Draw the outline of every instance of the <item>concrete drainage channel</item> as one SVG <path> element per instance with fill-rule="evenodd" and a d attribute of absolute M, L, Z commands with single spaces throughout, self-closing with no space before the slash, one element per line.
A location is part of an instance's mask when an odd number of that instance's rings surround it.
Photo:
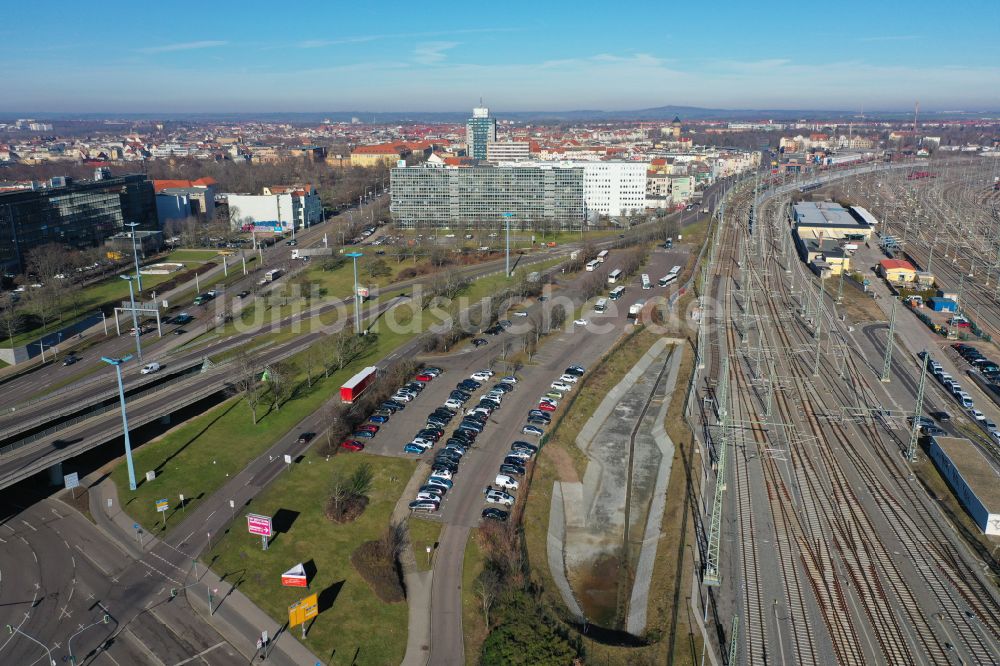
<path fill-rule="evenodd" d="M 564 601 L 573 615 L 609 629 L 623 629 L 636 636 L 645 629 L 649 586 L 653 568 L 674 448 L 663 426 L 682 356 L 672 339 L 658 340 L 605 398 L 581 430 L 576 442 L 590 460 L 582 483 L 556 482 L 553 488 L 547 548 L 549 566 Z M 628 571 L 635 571 L 634 584 L 629 590 Z M 636 542 L 642 543 L 637 553 L 633 546 Z"/>

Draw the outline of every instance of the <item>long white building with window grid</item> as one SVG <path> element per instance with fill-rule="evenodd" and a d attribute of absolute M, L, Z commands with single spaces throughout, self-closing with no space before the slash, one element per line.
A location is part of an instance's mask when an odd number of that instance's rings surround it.
<path fill-rule="evenodd" d="M 427 227 L 462 226 L 474 227 L 495 226 L 504 222 L 505 214 L 511 214 L 511 228 L 530 229 L 548 225 L 579 229 L 585 218 L 584 189 L 584 172 L 582 168 L 551 164 L 523 166 L 520 162 L 496 166 L 481 164 L 460 167 L 400 166 L 391 170 L 391 209 L 395 222 L 404 227 Z"/>

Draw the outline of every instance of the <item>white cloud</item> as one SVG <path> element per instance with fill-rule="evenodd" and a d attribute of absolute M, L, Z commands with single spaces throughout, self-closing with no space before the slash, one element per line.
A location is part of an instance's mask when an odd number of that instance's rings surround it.
<path fill-rule="evenodd" d="M 227 45 L 230 42 L 218 40 L 205 40 L 200 41 L 177 43 L 139 49 L 140 52 L 147 53 L 158 53 L 180 51 L 193 50 L 219 47 Z"/>
<path fill-rule="evenodd" d="M 460 42 L 438 41 L 418 43 L 414 50 L 414 60 L 418 63 L 427 65 L 439 63 L 446 58 L 446 51 L 454 48 L 460 44 Z"/>

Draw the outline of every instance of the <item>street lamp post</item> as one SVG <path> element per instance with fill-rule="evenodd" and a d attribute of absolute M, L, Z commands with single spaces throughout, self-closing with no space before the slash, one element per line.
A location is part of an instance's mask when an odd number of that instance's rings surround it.
<path fill-rule="evenodd" d="M 506 229 L 506 248 L 505 271 L 505 277 L 510 277 L 510 221 L 514 214 L 508 212 L 502 214 L 505 221 Z"/>
<path fill-rule="evenodd" d="M 139 326 L 137 319 L 134 296 L 134 290 L 132 284 L 132 276 L 119 276 L 128 282 L 129 286 L 131 310 L 133 324 L 133 328 L 135 335 L 137 354 L 137 359 L 141 364 L 142 358 Z"/>
<path fill-rule="evenodd" d="M 101 620 L 93 623 L 80 629 L 75 633 L 70 636 L 67 647 L 69 654 L 68 656 L 71 666 L 76 666 L 76 659 L 72 649 L 72 640 L 81 633 L 91 628 L 100 624 L 107 624 L 110 618 L 108 614 L 104 614 Z"/>
<path fill-rule="evenodd" d="M 345 255 L 353 260 L 354 289 L 353 293 L 354 297 L 355 315 L 355 333 L 361 335 L 360 312 L 357 272 L 357 259 L 364 255 L 360 252 L 350 252 Z"/>
<path fill-rule="evenodd" d="M 139 223 L 131 222 L 124 225 L 131 228 L 131 234 L 133 247 L 133 251 L 136 271 L 136 278 L 139 292 L 143 291 L 142 290 L 141 276 L 139 268 L 139 262 L 136 241 L 136 226 L 137 228 Z"/>
<path fill-rule="evenodd" d="M 121 365 L 132 359 L 131 354 L 120 358 L 101 357 L 101 360 L 115 367 L 116 371 L 119 393 L 123 427 L 124 443 L 129 481 L 129 489 L 134 491 L 137 487 L 131 449 L 129 431 L 127 419 L 125 398 L 121 370 Z"/>

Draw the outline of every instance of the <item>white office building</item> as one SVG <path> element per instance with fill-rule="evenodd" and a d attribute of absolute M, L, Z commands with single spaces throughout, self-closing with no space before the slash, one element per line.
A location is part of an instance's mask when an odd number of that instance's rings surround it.
<path fill-rule="evenodd" d="M 243 227 L 249 224 L 253 224 L 262 229 L 267 228 L 277 231 L 291 231 L 293 227 L 297 229 L 307 227 L 322 221 L 322 203 L 314 187 L 307 185 L 301 186 L 265 187 L 261 195 L 237 194 L 229 194 L 227 198 L 231 219 L 235 227 Z"/>
<path fill-rule="evenodd" d="M 530 147 L 530 143 L 526 141 L 514 141 L 502 142 L 492 141 L 487 144 L 487 160 L 493 162 L 503 162 L 526 161 L 531 159 Z"/>
<path fill-rule="evenodd" d="M 646 206 L 647 171 L 650 165 L 646 162 L 608 161 L 562 161 L 554 162 L 531 163 L 535 165 L 555 165 L 566 168 L 578 167 L 584 170 L 584 198 L 588 217 L 593 218 L 600 215 L 611 217 L 620 217 L 636 212 L 642 212 Z M 523 162 L 519 162 L 520 166 L 528 166 Z"/>

